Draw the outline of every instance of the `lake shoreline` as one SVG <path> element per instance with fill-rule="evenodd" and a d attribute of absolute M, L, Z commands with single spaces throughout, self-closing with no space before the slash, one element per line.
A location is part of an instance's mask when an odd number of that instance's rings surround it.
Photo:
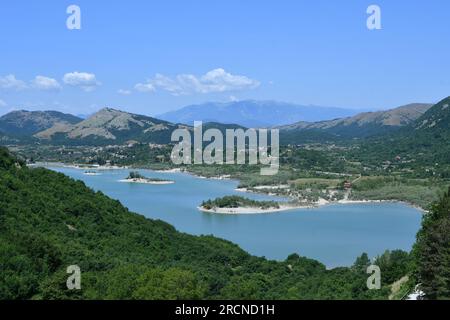
<path fill-rule="evenodd" d="M 137 169 L 151 170 L 155 172 L 164 173 L 183 173 L 200 179 L 223 180 L 237 180 L 228 175 L 211 176 L 211 177 L 200 175 L 189 171 L 184 168 L 180 168 L 162 169 L 158 170 L 145 168 L 139 168 L 132 166 L 93 166 L 78 164 L 68 164 L 60 162 L 37 162 L 37 163 L 31 165 L 36 167 L 43 166 L 41 167 L 51 166 L 71 168 L 82 170 L 124 170 L 132 168 Z M 330 201 L 320 198 L 318 202 L 307 204 L 303 204 L 291 209 L 278 210 L 273 212 L 287 211 L 294 209 L 309 209 L 316 208 L 327 205 L 352 204 L 390 203 L 397 203 L 406 205 L 415 209 L 423 213 L 427 213 L 427 210 L 415 204 L 402 200 L 387 200 L 379 199 L 375 200 L 371 199 L 347 200 Z M 271 196 L 280 196 L 273 192 L 266 192 L 263 190 L 282 190 L 286 189 L 286 184 L 282 185 L 270 186 L 257 186 L 253 187 L 253 190 L 246 188 L 235 188 L 235 191 L 259 194 L 263 194 Z M 170 184 L 168 183 L 147 183 L 150 184 Z M 129 181 L 120 181 L 125 182 L 134 183 Z M 266 214 L 271 212 L 262 212 Z M 296 200 L 291 198 L 290 198 L 292 200 Z"/>
<path fill-rule="evenodd" d="M 401 200 L 397 200 L 371 199 L 361 199 L 355 200 L 343 199 L 335 201 L 331 201 L 320 198 L 317 202 L 311 203 L 307 208 L 317 208 L 322 206 L 331 205 L 336 205 L 343 204 L 341 205 L 366 204 L 389 203 L 396 203 L 406 205 L 415 209 L 423 213 L 427 213 L 429 211 L 415 204 L 405 201 Z M 236 188 L 235 191 L 247 193 L 263 194 L 271 196 L 279 196 L 278 194 L 271 192 L 264 191 L 270 189 L 264 188 L 267 186 L 256 186 L 251 189 L 245 188 Z M 270 190 L 281 190 L 286 189 L 285 185 L 281 185 L 277 186 L 271 186 Z M 297 200 L 293 198 L 288 196 L 287 197 L 294 201 Z"/>
<path fill-rule="evenodd" d="M 208 209 L 204 208 L 200 206 L 196 208 L 201 212 L 208 213 L 230 215 L 250 215 L 267 214 L 283 212 L 300 209 L 315 209 L 327 206 L 339 205 L 376 204 L 388 203 L 397 204 L 401 204 L 406 205 L 417 210 L 423 214 L 429 213 L 424 209 L 419 207 L 403 201 L 391 200 L 350 200 L 328 201 L 324 199 L 320 199 L 320 200 L 314 203 L 308 204 L 290 205 L 292 206 L 284 205 L 280 205 L 280 208 L 272 208 L 264 209 L 253 207 L 220 208 Z"/>
<path fill-rule="evenodd" d="M 292 210 L 301 209 L 312 209 L 315 207 L 304 205 L 300 206 L 281 206 L 278 208 L 270 208 L 264 209 L 256 207 L 247 207 L 225 208 L 219 208 L 207 209 L 201 206 L 197 207 L 198 210 L 205 213 L 219 214 L 230 215 L 250 215 L 267 214 L 280 212 L 284 212 Z"/>
<path fill-rule="evenodd" d="M 167 180 L 168 181 L 153 181 L 148 179 L 138 178 L 134 178 L 132 179 L 124 179 L 118 180 L 119 182 L 128 183 L 147 184 L 158 185 L 162 185 L 173 184 L 176 182 Z"/>
<path fill-rule="evenodd" d="M 127 166 L 119 166 L 93 165 L 71 164 L 64 163 L 60 162 L 37 162 L 32 164 L 28 164 L 28 166 L 35 167 L 59 167 L 76 169 L 81 170 L 125 170 L 131 168 Z"/>

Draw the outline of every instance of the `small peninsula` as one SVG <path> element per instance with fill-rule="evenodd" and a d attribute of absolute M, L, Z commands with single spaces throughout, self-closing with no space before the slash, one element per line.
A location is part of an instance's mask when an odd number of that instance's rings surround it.
<path fill-rule="evenodd" d="M 197 208 L 202 212 L 226 214 L 252 214 L 269 213 L 290 210 L 297 207 L 292 205 L 286 204 L 281 204 L 277 202 L 273 201 L 260 201 L 254 200 L 239 196 L 227 196 L 223 197 L 205 201 Z"/>
<path fill-rule="evenodd" d="M 174 181 L 170 180 L 166 180 L 158 178 L 149 178 L 142 175 L 139 172 L 135 171 L 131 171 L 128 176 L 128 177 L 122 180 L 118 180 L 121 182 L 133 183 L 150 184 L 155 184 L 160 185 L 171 184 L 175 183 Z"/>

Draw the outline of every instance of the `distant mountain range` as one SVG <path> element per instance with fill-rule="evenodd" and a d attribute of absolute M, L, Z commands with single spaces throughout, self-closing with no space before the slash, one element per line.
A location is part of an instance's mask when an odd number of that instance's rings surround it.
<path fill-rule="evenodd" d="M 408 126 L 425 114 L 425 112 L 431 108 L 433 104 L 413 103 L 390 110 L 374 112 L 365 112 L 349 117 L 327 121 L 313 122 L 299 122 L 289 125 L 278 127 L 284 134 L 285 138 L 289 137 L 290 142 L 294 142 L 303 137 L 319 136 L 330 139 L 335 138 L 362 138 L 390 132 L 394 131 L 402 127 Z"/>
<path fill-rule="evenodd" d="M 182 123 L 192 125 L 194 121 L 215 122 L 229 124 L 237 124 L 249 128 L 264 128 L 294 123 L 300 121 L 307 121 L 311 122 L 341 118 L 357 114 L 358 110 L 330 107 L 308 106 L 272 101 L 263 101 L 247 100 L 225 103 L 218 103 L 212 102 L 196 105 L 187 106 L 178 110 L 165 113 L 157 116 L 158 118 L 175 123 Z"/>
<path fill-rule="evenodd" d="M 22 110 L 11 112 L 1 117 L 0 118 L 0 132 L 7 135 L 16 136 L 29 136 L 57 125 L 61 126 L 75 124 L 83 120 L 82 119 L 72 115 L 63 113 L 56 111 L 29 111 Z"/>
<path fill-rule="evenodd" d="M 179 124 L 142 115 L 134 114 L 109 108 L 105 108 L 85 119 L 54 111 L 15 111 L 0 117 L 0 143 L 5 144 L 21 141 L 25 143 L 34 142 L 75 145 L 90 145 L 123 144 L 131 141 L 166 144 L 170 142 L 171 134 L 176 128 L 185 128 L 192 129 L 192 125 Z M 446 106 L 438 110 L 430 104 L 422 104 L 416 103 L 385 111 L 371 112 L 366 112 L 351 116 L 327 121 L 309 122 L 302 121 L 279 127 L 281 144 L 297 144 L 307 142 L 317 142 L 376 137 L 406 130 L 433 131 L 449 125 L 446 116 Z M 245 128 L 250 126 L 244 126 L 239 123 L 239 114 L 236 114 L 235 121 L 230 121 L 231 125 L 223 122 L 207 122 L 207 118 L 203 118 L 205 130 L 209 128 L 217 128 L 222 131 L 229 128 Z M 243 118 L 249 119 L 253 116 L 247 112 Z M 265 104 L 263 102 L 252 104 L 260 106 L 256 110 Z M 281 106 L 288 108 L 286 104 L 277 104 Z M 252 119 L 258 119 L 259 113 Z"/>

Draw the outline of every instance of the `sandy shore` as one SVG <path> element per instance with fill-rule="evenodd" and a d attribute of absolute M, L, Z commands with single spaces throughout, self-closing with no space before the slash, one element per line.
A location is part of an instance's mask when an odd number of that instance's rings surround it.
<path fill-rule="evenodd" d="M 74 169 L 92 170 L 117 170 L 128 169 L 128 167 L 112 166 L 92 166 L 74 165 L 68 165 L 65 167 L 76 168 Z"/>
<path fill-rule="evenodd" d="M 34 167 L 60 167 L 77 169 L 84 170 L 118 170 L 127 169 L 130 167 L 124 166 L 107 166 L 93 165 L 93 166 L 78 164 L 69 164 L 58 162 L 37 162 L 33 164 L 29 164 L 29 166 Z"/>
<path fill-rule="evenodd" d="M 215 180 L 231 180 L 231 176 L 229 175 L 222 175 L 220 176 L 206 177 L 204 178 Z"/>
<path fill-rule="evenodd" d="M 291 186 L 287 185 L 278 185 L 274 186 L 268 185 L 262 185 L 260 186 L 256 186 L 252 189 L 259 190 L 272 190 L 287 189 Z"/>
<path fill-rule="evenodd" d="M 227 208 L 222 208 L 206 209 L 202 207 L 196 207 L 201 211 L 207 213 L 238 215 L 263 214 L 280 212 L 292 210 L 297 209 L 310 209 L 315 207 L 313 206 L 304 205 L 300 206 L 286 206 L 280 205 L 280 208 L 271 208 L 265 209 L 254 207 L 249 207 Z"/>
<path fill-rule="evenodd" d="M 153 181 L 146 179 L 121 179 L 123 180 L 119 180 L 119 182 L 132 183 L 149 184 L 158 185 L 162 185 L 173 184 L 176 182 L 172 181 Z"/>
<path fill-rule="evenodd" d="M 335 203 L 340 204 L 361 204 L 378 203 L 389 202 L 393 202 L 395 201 L 381 200 L 340 200 L 335 202 Z M 396 200 L 395 202 L 397 202 Z"/>
<path fill-rule="evenodd" d="M 163 173 L 178 173 L 183 172 L 183 170 L 179 168 L 174 168 L 172 169 L 157 170 L 153 170 L 154 172 Z"/>
<path fill-rule="evenodd" d="M 334 201 L 329 201 L 321 198 L 316 202 L 311 204 L 309 207 L 318 207 L 326 205 L 333 205 L 346 204 L 350 205 L 355 204 L 369 204 L 392 203 L 397 203 L 406 205 L 416 209 L 424 213 L 429 212 L 423 208 L 419 206 L 405 201 L 399 200 L 369 200 L 365 199 L 361 200 L 353 200 L 345 199 Z M 256 186 L 250 189 L 246 188 L 236 188 L 235 191 L 242 192 L 248 192 L 252 193 L 265 194 L 271 196 L 281 196 L 273 192 L 275 190 L 281 190 L 286 189 L 290 186 L 285 185 L 271 186 L 261 186 Z M 292 201 L 297 199 L 291 198 Z"/>
<path fill-rule="evenodd" d="M 198 210 L 208 213 L 225 214 L 235 215 L 254 214 L 266 214 L 286 211 L 298 209 L 311 209 L 318 208 L 323 206 L 332 205 L 343 205 L 381 203 L 399 203 L 407 205 L 413 207 L 418 210 L 426 213 L 427 211 L 417 206 L 404 202 L 400 201 L 388 200 L 350 200 L 330 201 L 320 198 L 318 201 L 310 204 L 288 205 L 282 205 L 281 203 L 279 208 L 273 208 L 265 209 L 248 207 L 228 208 L 222 208 L 206 209 L 202 207 L 198 207 Z"/>

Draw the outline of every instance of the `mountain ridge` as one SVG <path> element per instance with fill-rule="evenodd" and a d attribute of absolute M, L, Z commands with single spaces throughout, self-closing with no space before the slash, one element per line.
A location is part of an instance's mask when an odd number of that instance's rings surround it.
<path fill-rule="evenodd" d="M 20 111 L 3 116 L 0 120 L 6 118 L 13 122 L 28 123 L 20 120 L 23 114 L 28 115 L 32 114 L 49 117 L 57 117 L 51 121 L 42 121 L 43 125 L 31 128 L 29 140 L 60 144 L 85 144 L 89 145 L 122 144 L 131 140 L 146 143 L 154 143 L 165 144 L 170 143 L 171 132 L 178 128 L 185 128 L 192 129 L 191 125 L 170 122 L 145 115 L 140 115 L 107 107 L 98 111 L 85 119 L 55 111 Z M 406 127 L 427 113 L 433 105 L 422 103 L 414 103 L 384 111 L 366 112 L 360 113 L 353 116 L 324 121 L 310 122 L 302 121 L 287 125 L 274 127 L 280 129 L 281 143 L 301 143 L 307 141 L 341 140 L 345 139 L 364 138 L 391 133 Z M 204 121 L 204 126 L 208 128 L 215 127 L 223 131 L 228 128 L 249 128 L 236 121 L 222 122 Z M 14 135 L 3 132 L 3 141 L 13 141 Z M 44 128 L 43 130 L 36 132 L 39 128 Z M 28 132 L 22 132 L 23 137 Z M 196 107 L 202 109 L 202 105 Z M 224 104 L 225 108 L 229 104 Z M 432 121 L 428 125 L 433 125 Z"/>
<path fill-rule="evenodd" d="M 158 118 L 173 122 L 192 125 L 194 121 L 229 123 L 234 123 L 248 128 L 253 127 L 257 128 L 266 127 L 264 128 L 297 122 L 301 119 L 310 121 L 314 121 L 339 118 L 356 114 L 358 110 L 332 107 L 307 106 L 290 103 L 267 100 L 241 100 L 243 101 L 223 102 L 207 102 L 202 104 L 190 105 L 177 110 L 157 115 Z"/>
<path fill-rule="evenodd" d="M 7 135 L 18 136 L 27 136 L 32 135 L 56 125 L 73 124 L 80 122 L 82 119 L 70 114 L 50 110 L 46 111 L 35 111 L 17 110 L 6 114 L 0 117 L 0 131 Z"/>
<path fill-rule="evenodd" d="M 292 134 L 296 132 L 299 135 L 313 132 L 330 135 L 329 137 L 335 136 L 337 138 L 362 138 L 390 132 L 394 131 L 402 127 L 406 127 L 424 115 L 433 105 L 424 103 L 413 103 L 391 109 L 380 111 L 360 113 L 351 117 L 317 122 L 299 122 L 289 125 L 277 127 L 282 131 Z"/>
<path fill-rule="evenodd" d="M 448 141 L 450 138 L 450 96 L 433 105 L 421 116 L 410 124 L 386 135 L 372 137 L 367 140 L 361 141 L 354 150 L 355 155 L 360 159 L 371 162 L 378 162 L 396 158 L 401 159 L 412 166 L 422 176 L 434 176 L 437 169 L 441 174 L 442 178 L 450 178 L 450 148 Z"/>
<path fill-rule="evenodd" d="M 35 134 L 35 137 L 41 139 L 49 141 L 65 141 L 77 143 L 105 143 L 110 142 L 119 143 L 123 143 L 129 140 L 137 140 L 143 142 L 152 142 L 157 143 L 170 141 L 170 136 L 172 131 L 180 126 L 166 121 L 142 115 L 135 114 L 107 107 L 100 110 L 89 117 L 74 125 L 56 125 L 48 129 Z"/>

